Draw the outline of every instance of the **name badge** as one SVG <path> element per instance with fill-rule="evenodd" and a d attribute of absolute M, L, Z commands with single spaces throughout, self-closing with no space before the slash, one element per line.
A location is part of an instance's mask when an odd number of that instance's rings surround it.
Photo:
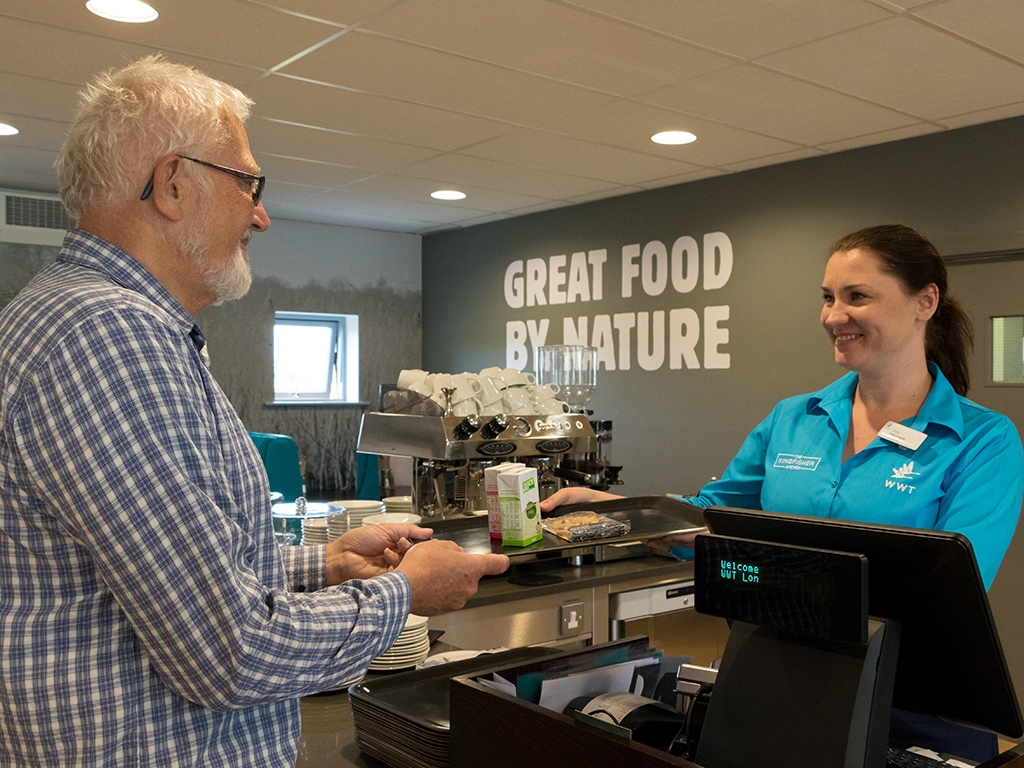
<path fill-rule="evenodd" d="M 927 436 L 925 433 L 899 423 L 890 421 L 884 425 L 882 429 L 878 432 L 878 437 L 914 451 L 923 443 Z"/>

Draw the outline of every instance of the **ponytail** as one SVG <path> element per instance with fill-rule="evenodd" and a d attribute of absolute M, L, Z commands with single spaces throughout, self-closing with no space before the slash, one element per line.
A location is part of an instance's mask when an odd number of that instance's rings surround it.
<path fill-rule="evenodd" d="M 973 348 L 973 325 L 971 319 L 955 298 L 943 294 L 940 299 L 939 307 L 928 323 L 926 330 L 926 357 L 937 365 L 958 394 L 965 396 L 970 386 L 968 363 L 968 358 Z"/>

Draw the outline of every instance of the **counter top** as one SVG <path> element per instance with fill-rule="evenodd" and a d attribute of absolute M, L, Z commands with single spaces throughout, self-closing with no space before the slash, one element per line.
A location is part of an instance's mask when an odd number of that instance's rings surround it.
<path fill-rule="evenodd" d="M 482 579 L 477 593 L 466 604 L 466 609 L 496 604 L 531 597 L 555 594 L 574 589 L 609 585 L 612 593 L 693 578 L 693 561 L 680 561 L 667 557 L 651 555 L 606 562 L 585 564 L 577 566 L 569 565 L 565 559 L 554 561 L 536 561 L 511 566 L 506 573 Z M 558 578 L 556 582 L 534 585 L 515 582 L 534 578 L 541 582 L 545 577 Z"/>

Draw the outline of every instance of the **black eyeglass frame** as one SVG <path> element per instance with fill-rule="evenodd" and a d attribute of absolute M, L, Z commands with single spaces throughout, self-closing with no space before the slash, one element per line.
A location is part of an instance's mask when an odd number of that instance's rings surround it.
<path fill-rule="evenodd" d="M 251 192 L 253 204 L 258 206 L 262 197 L 266 183 L 266 176 L 253 174 L 195 158 L 178 154 L 177 157 L 226 173 L 243 180 L 257 183 Z M 155 174 L 150 177 L 139 200 L 145 200 L 151 195 L 155 181 Z"/>

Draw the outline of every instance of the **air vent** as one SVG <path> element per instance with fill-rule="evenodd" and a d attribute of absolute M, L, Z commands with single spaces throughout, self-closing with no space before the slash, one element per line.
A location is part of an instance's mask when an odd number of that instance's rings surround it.
<path fill-rule="evenodd" d="M 73 228 L 74 222 L 61 201 L 52 199 L 11 195 L 7 194 L 6 199 L 5 223 L 9 226 L 19 226 L 61 230 L 62 231 Z"/>
<path fill-rule="evenodd" d="M 75 223 L 58 196 L 49 194 L 39 194 L 0 189 L 0 243 L 15 243 L 57 246 L 61 246 L 65 231 L 75 227 Z"/>

